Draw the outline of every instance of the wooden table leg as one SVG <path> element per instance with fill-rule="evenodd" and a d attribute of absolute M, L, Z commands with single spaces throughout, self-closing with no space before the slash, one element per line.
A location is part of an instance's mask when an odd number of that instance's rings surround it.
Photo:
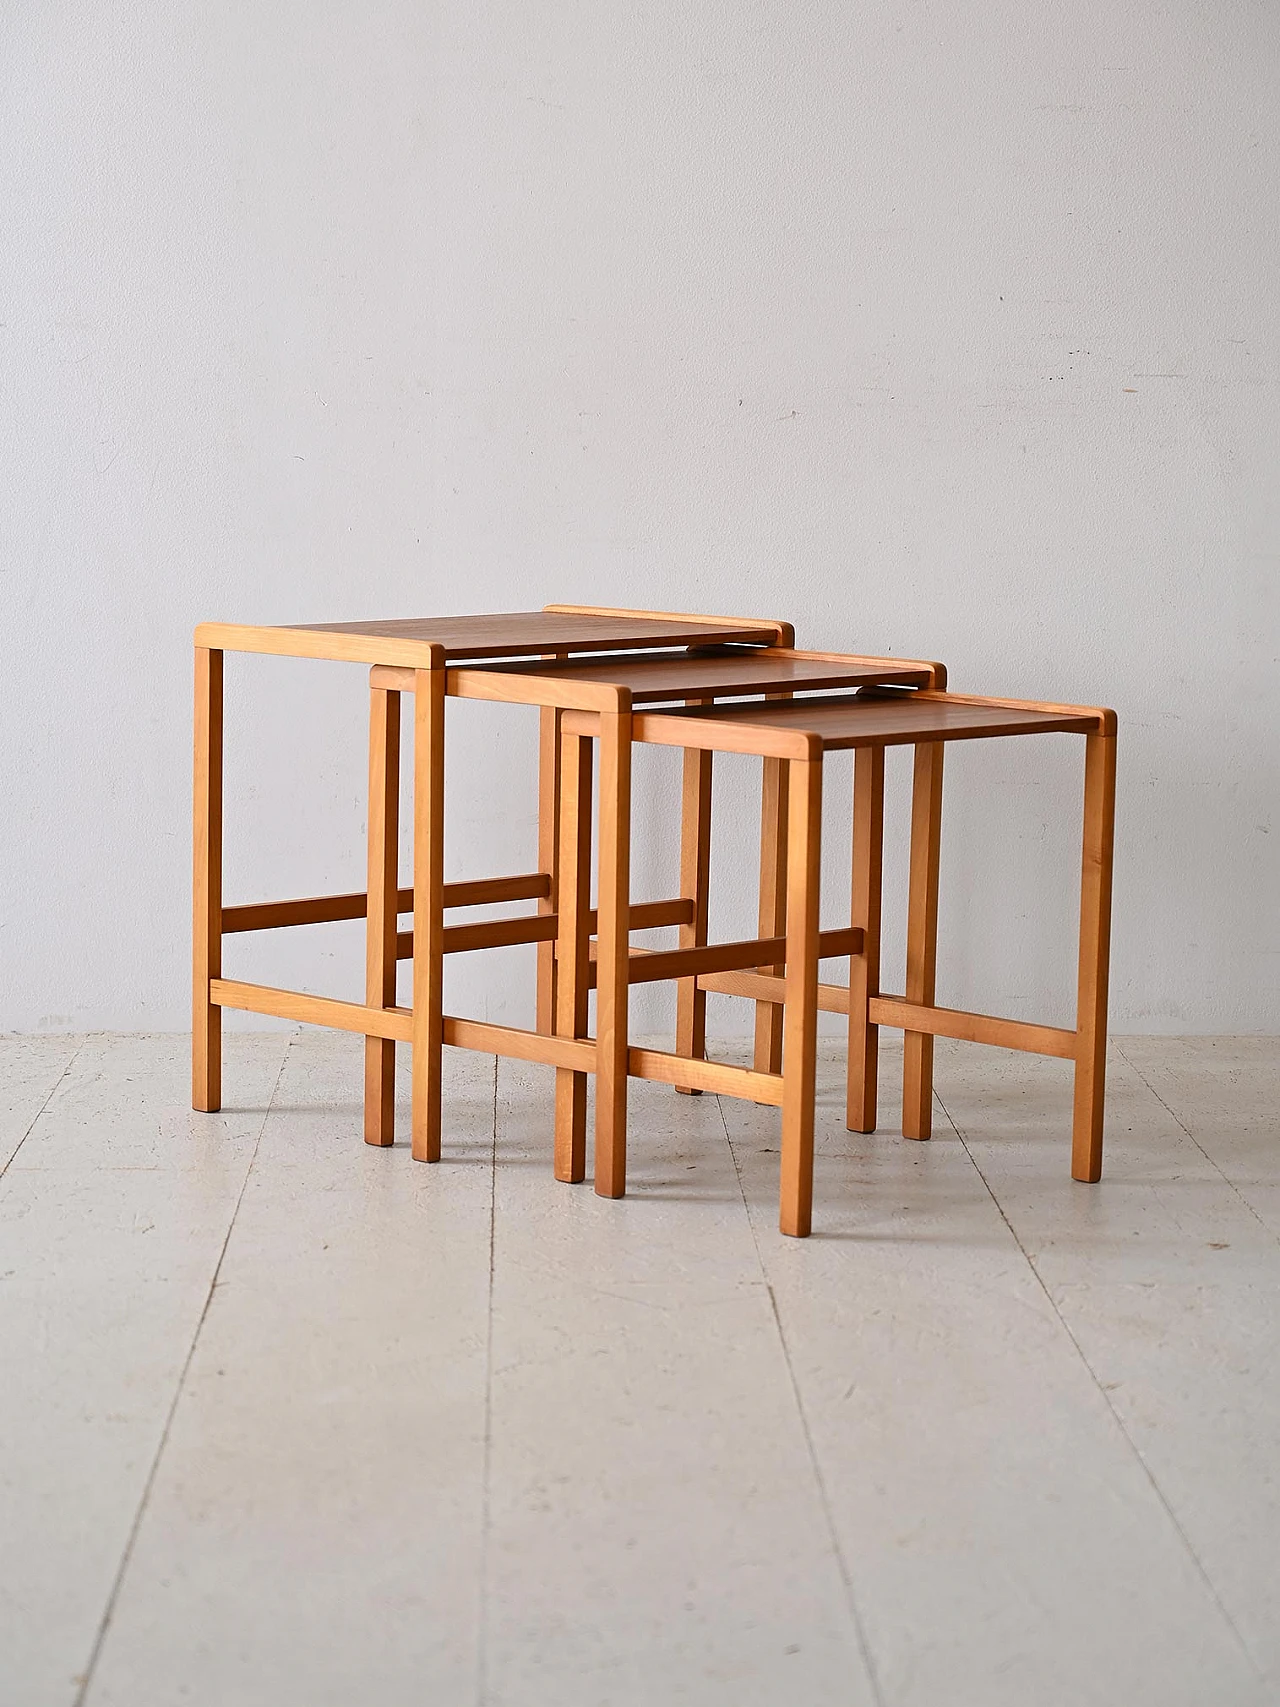
<path fill-rule="evenodd" d="M 193 963 L 192 1108 L 215 1113 L 221 1108 L 221 1009 L 210 1002 L 210 980 L 221 976 L 222 915 L 223 716 L 223 651 L 197 647 L 195 653 L 193 835 Z"/>
<path fill-rule="evenodd" d="M 601 1197 L 621 1197 L 625 1194 L 628 1069 L 630 781 L 631 775 L 631 713 L 629 709 L 600 713 L 599 865 L 597 907 L 597 1048 L 595 1150 L 595 1190 Z"/>
<path fill-rule="evenodd" d="M 680 896 L 693 903 L 693 919 L 679 927 L 679 948 L 705 946 L 708 929 L 713 753 L 685 748 L 683 759 Z M 678 980 L 677 1001 L 676 1053 L 687 1058 L 705 1059 L 705 1036 L 706 992 L 699 988 L 696 977 Z M 678 1086 L 684 1094 L 701 1095 L 701 1091 Z"/>
<path fill-rule="evenodd" d="M 1116 736 L 1099 732 L 1086 737 L 1077 1020 L 1077 1046 L 1074 1092 L 1072 1178 L 1093 1183 L 1101 1177 L 1103 1141 L 1115 791 Z"/>
<path fill-rule="evenodd" d="M 366 947 L 366 1004 L 384 1009 L 396 1005 L 397 957 L 400 749 L 401 693 L 374 687 L 370 691 L 370 722 Z M 368 1144 L 385 1147 L 394 1144 L 395 1040 L 367 1036 L 365 1046 L 364 1134 Z"/>
<path fill-rule="evenodd" d="M 786 929 L 787 871 L 788 761 L 766 757 L 763 761 L 758 933 L 763 939 L 783 935 Z M 759 1000 L 755 1009 L 754 1070 L 776 1074 L 781 1070 L 783 1034 L 783 1005 Z M 781 975 L 785 969 L 779 965 L 762 969 L 774 975 Z"/>
<path fill-rule="evenodd" d="M 539 870 L 550 877 L 550 893 L 538 901 L 537 910 L 540 917 L 556 913 L 559 864 L 558 851 L 561 773 L 560 708 L 541 707 L 539 725 Z M 552 1034 L 557 1024 L 556 982 L 557 978 L 557 951 L 554 940 L 537 944 L 535 1027 L 542 1034 Z M 564 654 L 549 654 L 553 659 Z"/>
<path fill-rule="evenodd" d="M 788 816 L 788 888 L 781 1156 L 780 1226 L 782 1233 L 803 1238 L 811 1231 L 816 1064 L 822 792 L 822 759 L 790 761 Z"/>
<path fill-rule="evenodd" d="M 590 902 L 591 807 L 593 742 L 589 737 L 563 736 L 563 749 L 559 762 L 558 917 L 555 1033 L 561 1037 L 581 1038 L 587 1035 L 589 990 L 589 933 L 585 925 Z M 555 1178 L 576 1184 L 585 1178 L 587 1074 L 557 1067 L 555 1082 Z"/>
<path fill-rule="evenodd" d="M 915 746 L 911 830 L 905 995 L 907 1001 L 930 1006 L 935 1002 L 939 864 L 944 743 L 934 742 Z M 909 1031 L 904 1036 L 903 1136 L 924 1141 L 931 1138 L 933 1074 L 933 1036 Z"/>
<path fill-rule="evenodd" d="M 414 902 L 411 1141 L 413 1158 L 427 1163 L 439 1160 L 441 1151 L 441 1090 L 443 1035 L 443 888 L 445 671 L 443 649 L 432 648 L 440 653 L 432 668 L 415 671 L 414 802 L 413 870 Z"/>
<path fill-rule="evenodd" d="M 868 1000 L 879 995 L 882 889 L 884 748 L 862 747 L 855 750 L 854 769 L 852 886 L 850 924 L 864 931 L 863 953 L 850 958 L 846 1125 L 850 1131 L 874 1133 L 877 1123 L 878 1027 L 869 1022 Z"/>

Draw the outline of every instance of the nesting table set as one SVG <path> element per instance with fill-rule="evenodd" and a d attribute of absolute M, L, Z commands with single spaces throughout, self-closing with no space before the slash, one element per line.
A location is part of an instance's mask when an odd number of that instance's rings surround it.
<path fill-rule="evenodd" d="M 878 1027 L 905 1032 L 902 1135 L 931 1136 L 933 1038 L 938 1035 L 1071 1059 L 1075 1068 L 1071 1175 L 1094 1182 L 1101 1174 L 1115 774 L 1116 716 L 1103 709 L 951 694 L 941 663 L 796 650 L 789 623 L 552 605 L 538 612 L 288 627 L 203 624 L 195 631 L 193 1107 L 213 1111 L 221 1105 L 220 1011 L 231 1007 L 365 1035 L 365 1140 L 377 1146 L 394 1142 L 394 1045 L 408 1041 L 412 1051 L 411 1143 L 415 1159 L 437 1161 L 442 1151 L 442 1050 L 448 1044 L 555 1067 L 555 1176 L 577 1182 L 586 1177 L 586 1080 L 595 1075 L 594 1189 L 609 1198 L 625 1192 L 627 1085 L 632 1076 L 781 1107 L 781 1231 L 802 1237 L 811 1231 L 817 1013 L 848 1014 L 847 1126 L 863 1133 L 876 1129 Z M 1067 732 L 1086 738 L 1076 1028 L 1067 1030 L 936 1006 L 935 980 L 943 755 L 947 742 Z M 370 665 L 370 766 L 366 892 L 224 907 L 222 896 L 223 653 L 232 650 Z M 449 696 L 540 708 L 538 870 L 445 883 L 444 717 Z M 341 1001 L 222 977 L 224 935 L 365 917 L 366 1001 Z M 763 771 L 757 937 L 725 943 L 708 942 L 713 755 L 720 751 L 760 757 Z M 632 748 L 639 742 L 681 749 L 679 895 L 637 904 L 630 896 Z M 515 1029 L 443 1013 L 445 954 L 519 943 L 538 943 L 535 1029 Z M 891 744 L 914 747 L 905 989 L 900 997 L 879 990 L 884 753 Z M 823 931 L 819 918 L 824 759 L 845 748 L 854 751 L 852 892 L 848 926 Z M 705 998 L 713 990 L 755 1002 L 755 1058 L 750 1069 L 705 1058 Z M 672 980 L 678 985 L 675 1052 L 631 1046 L 627 1002 L 631 984 Z M 398 872 L 402 695 L 413 696 L 413 884 L 402 888 Z M 449 925 L 449 910 L 521 900 L 537 903 L 527 916 Z M 630 935 L 658 926 L 679 927 L 676 949 L 641 950 Z M 848 985 L 819 983 L 819 960 L 848 957 Z M 396 966 L 412 959 L 412 1005 L 396 1005 Z M 589 1034 L 589 991 L 595 987 L 596 1020 Z"/>

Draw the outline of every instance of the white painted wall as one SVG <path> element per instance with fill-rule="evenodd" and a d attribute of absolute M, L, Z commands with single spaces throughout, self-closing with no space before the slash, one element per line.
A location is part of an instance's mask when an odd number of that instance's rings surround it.
<path fill-rule="evenodd" d="M 1278 8 L 1255 0 L 923 3 L 668 0 L 642 5 L 221 0 L 217 6 L 10 0 L 0 22 L 0 437 L 4 672 L 0 742 L 0 1028 L 182 1027 L 187 1005 L 189 630 L 200 617 L 265 622 L 529 607 L 556 598 L 791 616 L 804 644 L 944 657 L 958 688 L 1115 704 L 1122 740 L 1113 1025 L 1141 1031 L 1280 1029 L 1276 847 L 1280 521 Z M 940 997 L 1053 1020 L 1069 1015 L 1080 751 L 1060 739 L 954 751 L 950 760 Z M 233 659 L 230 668 L 229 900 L 363 885 L 363 673 L 359 669 Z M 460 707 L 452 732 L 451 873 L 476 875 L 532 863 L 532 729 L 521 713 Z M 243 974 L 360 992 L 358 927 L 236 946 Z M 735 933 L 749 921 L 753 824 L 746 767 L 729 764 L 717 848 L 717 920 Z M 493 1016 L 527 1013 L 527 950 L 451 968 L 456 1004 Z M 637 894 L 658 893 L 675 865 L 670 833 L 638 830 Z M 668 757 L 645 754 L 646 811 L 672 775 Z M 838 922 L 845 861 L 832 856 L 830 922 Z M 829 814 L 839 828 L 847 783 L 837 772 Z M 741 1031 L 745 1010 L 723 1004 L 715 1023 Z M 515 818 L 495 802 L 530 782 Z"/>

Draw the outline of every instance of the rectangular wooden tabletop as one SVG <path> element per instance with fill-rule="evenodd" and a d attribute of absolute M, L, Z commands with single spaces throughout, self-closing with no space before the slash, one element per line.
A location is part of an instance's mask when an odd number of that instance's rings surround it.
<path fill-rule="evenodd" d="M 746 752 L 771 752 L 790 757 L 812 756 L 815 749 L 834 750 L 863 746 L 922 743 L 1064 731 L 1086 733 L 1104 731 L 1112 714 L 1090 708 L 1056 706 L 918 691 L 888 691 L 850 697 L 814 698 L 788 702 L 763 702 L 742 706 L 691 707 L 637 716 L 632 728 L 635 739 L 654 743 Z M 576 728 L 577 718 L 565 725 Z"/>
<path fill-rule="evenodd" d="M 450 661 L 565 653 L 731 642 L 766 644 L 776 637 L 774 623 L 714 622 L 702 619 L 614 617 L 537 610 L 533 611 L 275 627 L 205 623 L 195 630 L 195 645 L 214 649 L 426 668 L 431 644 L 442 647 Z"/>
<path fill-rule="evenodd" d="M 481 671 L 560 681 L 573 680 L 621 686 L 630 689 L 634 705 L 672 700 L 704 693 L 721 697 L 759 693 L 857 686 L 866 683 L 895 683 L 921 687 L 929 682 L 932 665 L 918 661 L 802 653 L 774 648 L 724 646 L 706 650 L 632 657 L 591 658 L 551 664 L 541 662 L 481 667 Z"/>

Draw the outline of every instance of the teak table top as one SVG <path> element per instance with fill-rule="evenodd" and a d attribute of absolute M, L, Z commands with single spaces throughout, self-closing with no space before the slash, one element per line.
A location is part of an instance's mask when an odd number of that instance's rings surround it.
<path fill-rule="evenodd" d="M 865 683 L 895 683 L 913 686 L 927 686 L 935 666 L 917 661 L 796 652 L 771 648 L 727 646 L 713 650 L 633 657 L 596 657 L 565 663 L 520 663 L 499 667 L 502 674 L 565 681 L 587 681 L 629 688 L 634 704 L 652 703 L 704 692 L 719 697 L 758 693 L 856 686 Z"/>
<path fill-rule="evenodd" d="M 632 724 L 633 739 L 647 743 L 814 759 L 822 752 L 863 746 L 912 745 L 966 739 L 1051 732 L 1114 733 L 1114 714 L 1106 710 L 964 696 L 926 690 L 888 690 L 855 696 L 760 702 L 738 706 L 690 707 L 638 714 Z M 591 714 L 569 713 L 564 726 L 568 732 L 587 733 L 595 728 Z"/>
<path fill-rule="evenodd" d="M 203 622 L 195 631 L 196 647 L 410 667 L 430 667 L 429 646 L 442 647 L 449 661 L 566 652 L 591 652 L 676 645 L 690 646 L 731 642 L 766 644 L 776 638 L 776 625 L 763 622 L 714 622 L 697 619 L 600 616 L 539 610 L 535 611 L 270 627 Z"/>

